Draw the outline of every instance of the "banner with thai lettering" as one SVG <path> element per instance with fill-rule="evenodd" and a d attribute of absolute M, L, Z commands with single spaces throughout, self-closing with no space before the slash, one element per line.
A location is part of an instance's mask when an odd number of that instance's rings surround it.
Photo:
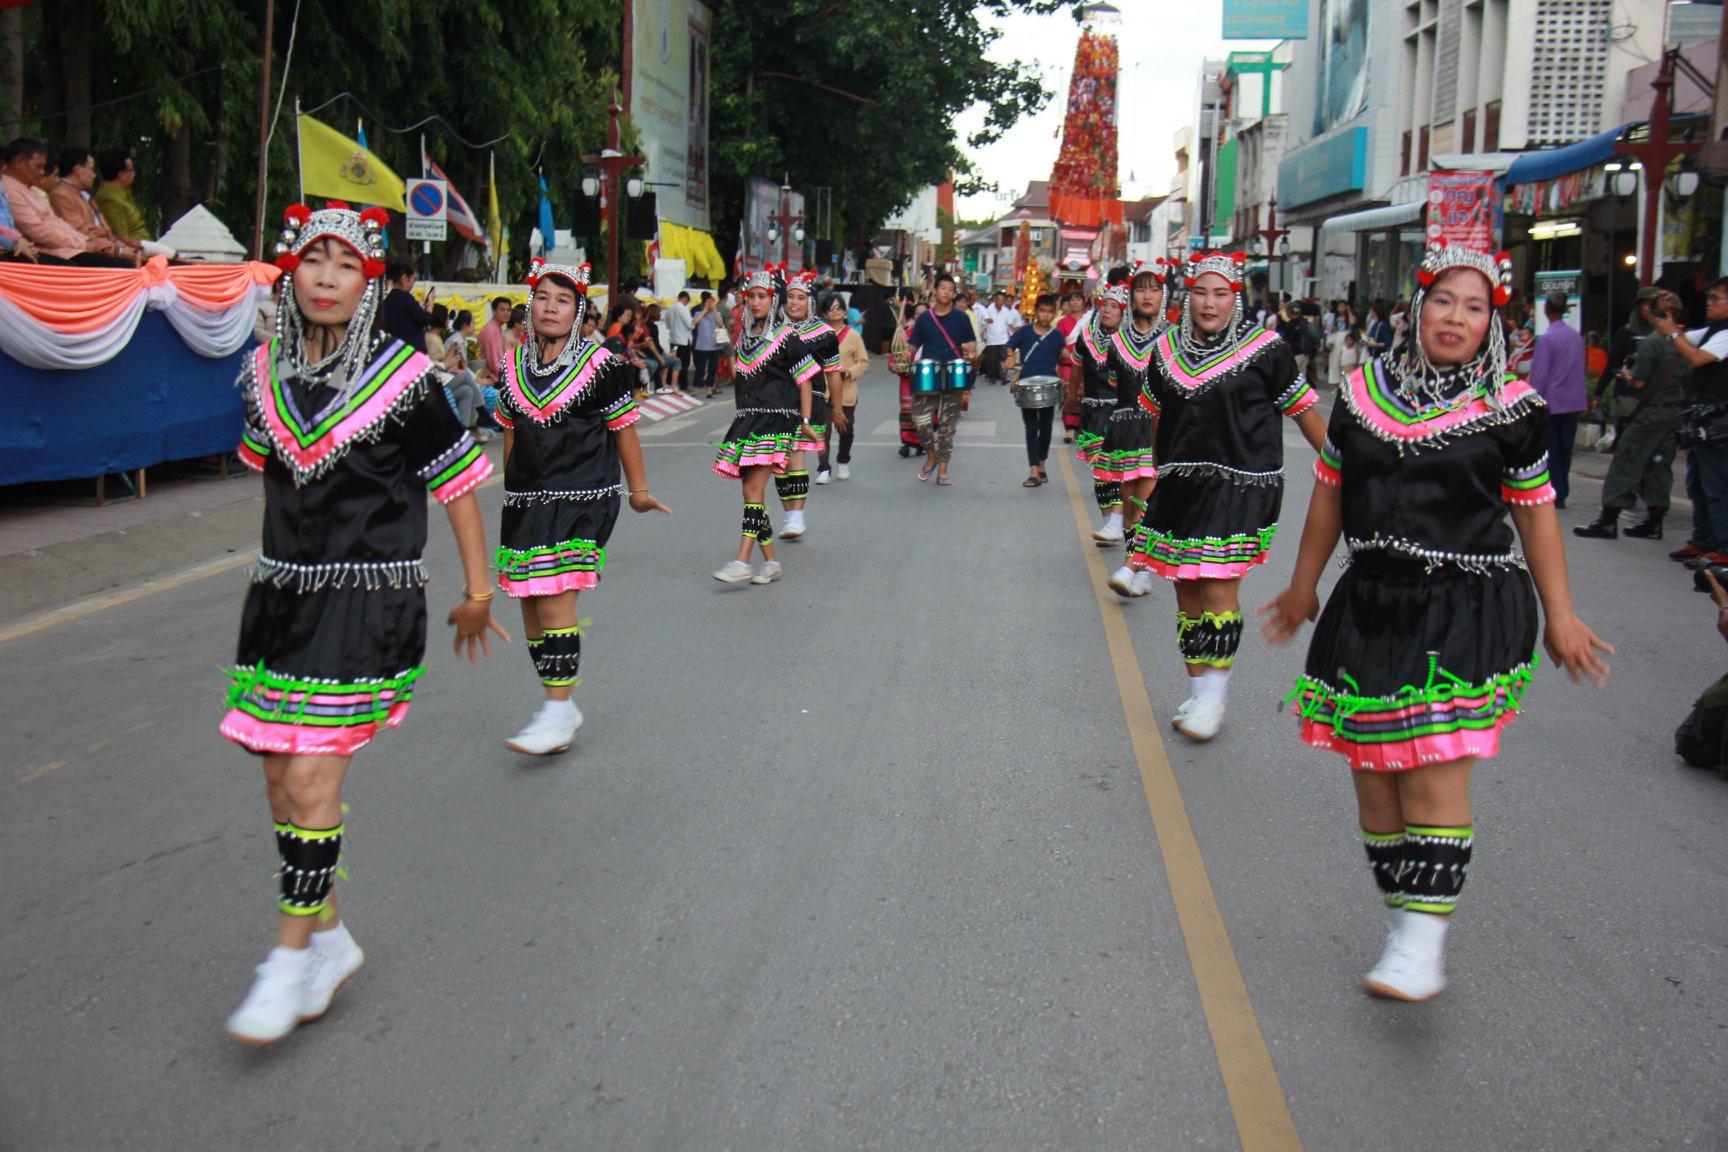
<path fill-rule="evenodd" d="M 1431 173 L 1428 180 L 1427 238 L 1431 241 L 1440 241 L 1449 247 L 1460 247 L 1483 252 L 1496 249 L 1495 234 L 1494 174 L 1483 171 L 1441 171 Z"/>

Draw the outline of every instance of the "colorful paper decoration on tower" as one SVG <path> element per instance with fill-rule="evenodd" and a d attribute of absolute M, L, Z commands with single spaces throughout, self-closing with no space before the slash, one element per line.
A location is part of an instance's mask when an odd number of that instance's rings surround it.
<path fill-rule="evenodd" d="M 1090 21 L 1082 29 L 1075 56 L 1059 155 L 1051 178 L 1049 211 L 1056 220 L 1068 226 L 1094 227 L 1108 221 L 1119 224 L 1122 219 L 1118 173 L 1117 85 L 1119 63 L 1117 39 L 1107 28 L 1119 21 L 1108 4 L 1089 5 Z"/>

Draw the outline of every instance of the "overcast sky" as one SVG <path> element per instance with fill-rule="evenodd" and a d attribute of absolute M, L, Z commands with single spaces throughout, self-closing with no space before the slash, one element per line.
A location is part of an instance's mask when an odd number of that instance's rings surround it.
<path fill-rule="evenodd" d="M 1221 59 L 1232 49 L 1251 50 L 1272 47 L 1269 41 L 1225 41 L 1220 37 L 1223 0 L 1113 0 L 1123 13 L 1118 35 L 1120 52 L 1119 129 L 1120 176 L 1127 199 L 1166 191 L 1174 172 L 1173 137 L 1192 114 L 1200 65 L 1206 58 Z M 994 218 L 1024 191 L 1030 180 L 1048 178 L 1056 160 L 1079 26 L 1066 14 L 1041 17 L 1018 13 L 1000 22 L 1002 34 L 990 51 L 991 58 L 1003 62 L 1018 60 L 1039 70 L 1053 97 L 1041 114 L 1023 118 L 1003 139 L 974 155 L 982 176 L 999 184 L 1002 195 L 962 197 L 957 206 L 962 219 Z M 961 142 L 983 124 L 981 109 L 963 115 L 957 126 Z"/>

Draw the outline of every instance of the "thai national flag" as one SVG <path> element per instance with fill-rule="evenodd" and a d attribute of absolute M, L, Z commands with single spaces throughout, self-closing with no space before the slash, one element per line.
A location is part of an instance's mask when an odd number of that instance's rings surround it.
<path fill-rule="evenodd" d="M 432 159 L 423 152 L 423 174 L 425 178 L 443 180 L 447 186 L 447 218 L 450 225 L 458 234 L 483 246 L 489 247 L 489 242 L 475 214 L 459 193 L 455 185 Z"/>

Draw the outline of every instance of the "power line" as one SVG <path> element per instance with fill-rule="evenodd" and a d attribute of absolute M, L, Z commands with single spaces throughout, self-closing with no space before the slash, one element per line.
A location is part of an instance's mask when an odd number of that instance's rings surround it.
<path fill-rule="evenodd" d="M 92 111 L 122 103 L 177 86 L 188 80 L 214 72 L 225 71 L 229 66 L 224 63 L 196 70 L 149 88 L 112 99 L 79 106 L 55 113 L 18 117 L 0 122 L 1 127 L 36 122 L 46 122 L 69 117 L 76 113 Z"/>

